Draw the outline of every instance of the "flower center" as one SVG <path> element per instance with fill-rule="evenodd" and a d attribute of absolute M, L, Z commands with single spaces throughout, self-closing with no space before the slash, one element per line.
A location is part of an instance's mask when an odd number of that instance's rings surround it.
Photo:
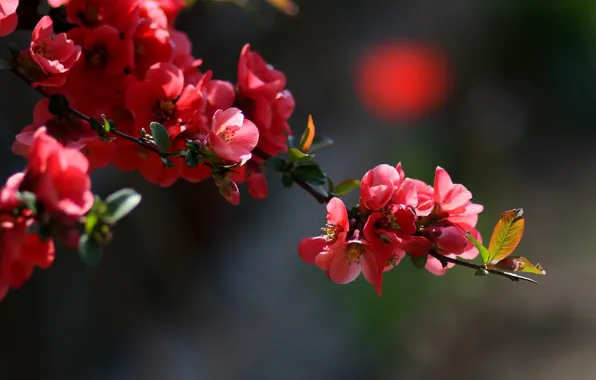
<path fill-rule="evenodd" d="M 359 260 L 363 250 L 363 245 L 359 243 L 349 243 L 346 249 L 345 256 L 346 254 L 346 259 L 350 264 L 355 263 L 359 263 Z"/>
<path fill-rule="evenodd" d="M 396 230 L 401 230 L 401 228 L 397 221 L 397 219 L 389 209 L 384 208 L 380 211 L 383 217 L 376 222 L 377 229 Z"/>
<path fill-rule="evenodd" d="M 337 241 L 339 233 L 343 232 L 343 228 L 341 226 L 331 223 L 330 224 L 326 224 L 324 228 L 323 226 L 321 229 L 325 234 L 325 240 L 330 244 L 331 244 Z"/>
<path fill-rule="evenodd" d="M 219 133 L 219 137 L 223 139 L 226 143 L 230 144 L 234 142 L 235 141 L 235 137 L 236 131 L 230 127 L 226 127 L 224 130 Z"/>
<path fill-rule="evenodd" d="M 85 52 L 86 62 L 91 66 L 100 69 L 104 69 L 107 65 L 109 53 L 106 47 L 102 45 L 97 45 Z"/>
<path fill-rule="evenodd" d="M 175 103 L 170 100 L 163 101 L 157 101 L 152 111 L 154 116 L 161 122 L 164 122 L 173 119 L 175 112 Z"/>
<path fill-rule="evenodd" d="M 47 42 L 43 42 L 41 45 L 37 45 L 33 50 L 35 54 L 39 55 L 44 56 L 46 55 L 48 46 L 47 47 Z"/>

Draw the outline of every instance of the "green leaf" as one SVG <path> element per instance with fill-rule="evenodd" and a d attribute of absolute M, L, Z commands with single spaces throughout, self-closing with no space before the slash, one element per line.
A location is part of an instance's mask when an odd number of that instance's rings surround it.
<path fill-rule="evenodd" d="M 102 219 L 109 224 L 113 224 L 115 223 L 130 213 L 134 209 L 137 207 L 140 202 L 142 197 L 134 189 L 124 188 L 108 196 L 105 201 L 107 208 L 105 215 Z"/>
<path fill-rule="evenodd" d="M 284 173 L 282 177 L 282 185 L 287 188 L 289 188 L 293 185 L 294 181 L 294 180 L 291 174 L 287 173 Z"/>
<path fill-rule="evenodd" d="M 290 148 L 288 151 L 288 156 L 291 162 L 295 162 L 310 158 L 311 156 L 300 151 L 299 149 L 295 148 Z"/>
<path fill-rule="evenodd" d="M 91 209 L 85 217 L 84 226 L 84 231 L 88 234 L 92 234 L 95 230 L 97 226 L 100 221 L 100 216 L 103 216 L 106 212 L 107 208 L 104 202 L 96 195 L 94 203 Z"/>
<path fill-rule="evenodd" d="M 282 172 L 286 170 L 286 165 L 287 167 L 285 160 L 282 159 L 277 157 L 270 157 L 265 163 L 276 171 Z"/>
<path fill-rule="evenodd" d="M 329 146 L 333 144 L 333 140 L 327 137 L 323 136 L 315 136 L 313 140 L 312 144 L 308 152 L 312 152 L 319 149 Z"/>
<path fill-rule="evenodd" d="M 187 141 L 186 145 L 186 149 L 187 148 L 192 151 L 196 153 L 198 153 L 200 149 L 200 147 L 198 143 L 194 141 Z"/>
<path fill-rule="evenodd" d="M 98 241 L 92 238 L 87 234 L 83 234 L 80 238 L 79 243 L 79 254 L 84 264 L 90 267 L 97 266 L 101 260 L 102 254 L 102 250 L 101 246 Z"/>
<path fill-rule="evenodd" d="M 327 177 L 321 169 L 318 164 L 313 162 L 314 165 L 310 164 L 308 165 L 300 165 L 295 167 L 292 172 L 295 180 L 305 182 L 315 186 L 324 186 L 327 182 Z"/>
<path fill-rule="evenodd" d="M 170 168 L 172 168 L 176 165 L 174 163 L 165 157 L 160 157 L 161 160 L 164 165 Z"/>
<path fill-rule="evenodd" d="M 341 196 L 347 194 L 352 191 L 360 187 L 360 181 L 358 180 L 344 180 L 336 186 L 334 193 Z"/>
<path fill-rule="evenodd" d="M 411 262 L 412 262 L 414 266 L 418 269 L 424 269 L 427 261 L 428 255 L 415 256 L 411 255 L 410 256 Z"/>
<path fill-rule="evenodd" d="M 484 264 L 487 264 L 489 260 L 490 254 L 488 250 L 484 247 L 482 243 L 481 243 L 477 240 L 468 232 L 466 234 L 467 239 L 477 248 L 480 254 L 482 260 Z"/>
<path fill-rule="evenodd" d="M 312 115 L 308 116 L 307 126 L 301 138 L 300 143 L 299 150 L 304 153 L 308 152 L 313 142 L 315 134 L 315 127 Z"/>
<path fill-rule="evenodd" d="M 161 124 L 157 122 L 150 122 L 150 129 L 155 143 L 159 150 L 163 153 L 169 152 L 170 144 L 170 140 L 167 129 Z"/>
<path fill-rule="evenodd" d="M 510 255 L 515 249 L 519 243 L 523 235 L 525 223 L 524 217 L 522 215 L 524 211 L 520 208 L 504 212 L 497 223 L 492 234 L 489 245 L 488 250 L 490 254 L 488 262 L 491 263 L 495 263 Z"/>
<path fill-rule="evenodd" d="M 329 193 L 333 193 L 334 191 L 334 184 L 331 178 L 329 177 L 327 177 L 327 181 L 328 191 Z"/>
<path fill-rule="evenodd" d="M 197 153 L 189 149 L 186 153 L 185 156 L 185 163 L 188 167 L 193 168 L 197 166 L 198 164 L 198 160 Z"/>
<path fill-rule="evenodd" d="M 523 272 L 537 274 L 542 275 L 546 274 L 544 270 L 540 264 L 533 265 L 527 258 L 519 256 L 509 256 L 494 264 L 489 265 L 488 267 L 507 271 L 518 272 Z"/>

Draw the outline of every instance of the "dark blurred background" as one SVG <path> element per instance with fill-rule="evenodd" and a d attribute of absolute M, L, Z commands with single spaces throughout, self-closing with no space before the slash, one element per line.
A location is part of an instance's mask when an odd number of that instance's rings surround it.
<path fill-rule="evenodd" d="M 447 169 L 456 183 L 464 183 L 485 208 L 478 227 L 487 240 L 501 211 L 523 206 L 528 224 L 518 252 L 541 263 L 549 274 L 538 285 L 514 283 L 498 277 L 474 277 L 472 271 L 455 267 L 443 279 L 418 270 L 407 261 L 387 275 L 382 298 L 362 278 L 344 287 L 331 283 L 323 272 L 300 261 L 296 251 L 300 238 L 318 234 L 326 211 L 299 188 L 283 189 L 275 173 L 270 173 L 270 197 L 254 202 L 245 191 L 240 207 L 227 205 L 210 182 L 194 185 L 181 182 L 166 190 L 146 183 L 137 173 L 126 174 L 110 168 L 93 173 L 94 190 L 103 196 L 121 187 L 134 187 L 145 197 L 141 207 L 120 224 L 99 268 L 87 270 L 74 252 L 61 250 L 49 271 L 37 271 L 27 284 L 0 303 L 0 379 L 120 380 L 187 379 L 405 379 L 544 379 L 596 379 L 596 309 L 591 255 L 595 244 L 596 174 L 596 2 L 589 0 L 552 1 L 548 0 L 297 0 L 301 12 L 292 18 L 257 0 L 253 0 L 249 12 L 233 4 L 199 1 L 179 17 L 178 27 L 191 35 L 194 52 L 218 78 L 235 80 L 238 54 L 246 41 L 286 75 L 297 105 L 291 124 L 297 133 L 303 128 L 308 114 L 313 113 L 318 131 L 334 138 L 335 146 L 319 152 L 322 166 L 336 179 L 359 178 L 375 164 L 402 162 L 409 176 L 431 181 L 437 164 Z M 31 121 L 37 94 L 3 70 L 0 97 L 2 179 L 22 167 L 24 161 L 9 152 L 15 134 Z M 393 67 L 414 82 L 404 86 L 382 79 Z M 374 97 L 381 91 L 399 100 L 380 106 Z M 420 70 L 411 53 L 434 62 L 428 70 Z M 11 40 L 26 47 L 28 32 L 17 32 Z M 383 58 L 379 45 L 398 52 Z"/>

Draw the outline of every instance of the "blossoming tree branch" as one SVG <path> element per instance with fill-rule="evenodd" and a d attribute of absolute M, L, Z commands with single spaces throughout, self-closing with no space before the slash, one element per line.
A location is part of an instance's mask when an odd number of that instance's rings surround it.
<path fill-rule="evenodd" d="M 327 272 L 328 278 L 339 284 L 349 283 L 362 274 L 381 295 L 383 275 L 406 258 L 433 274 L 442 275 L 455 265 L 472 269 L 478 275 L 496 274 L 513 280 L 536 282 L 515 272 L 545 274 L 541 267 L 520 256 L 511 256 L 523 234 L 525 221 L 521 208 L 503 212 L 486 248 L 475 226 L 483 206 L 471 202 L 472 194 L 462 185 L 453 183 L 445 169 L 437 168 L 433 185 L 407 177 L 402 167 L 382 164 L 366 172 L 361 180 L 345 180 L 335 184 L 315 160 L 313 152 L 331 144 L 331 140 L 317 135 L 312 117 L 298 139 L 287 124 L 296 104 L 286 85 L 286 75 L 272 67 L 247 44 L 240 53 L 236 83 L 213 78 L 212 72 L 200 70 L 201 60 L 191 55 L 191 43 L 185 33 L 174 28 L 175 19 L 185 5 L 185 0 L 48 0 L 51 16 L 37 15 L 37 1 L 0 0 L 0 36 L 6 36 L 18 28 L 25 30 L 34 19 L 30 45 L 24 49 L 13 49 L 8 67 L 23 82 L 43 95 L 33 110 L 33 122 L 16 135 L 11 151 L 29 160 L 24 170 L 11 176 L 0 191 L 0 299 L 12 288 L 20 288 L 30 277 L 35 267 L 49 268 L 55 256 L 55 241 L 77 249 L 86 265 L 98 264 L 104 247 L 109 244 L 117 222 L 133 210 L 142 199 L 133 189 L 123 189 L 103 199 L 92 194 L 89 172 L 112 165 L 124 171 L 137 170 L 147 181 L 166 188 L 179 180 L 201 182 L 211 178 L 222 196 L 235 206 L 240 202 L 239 184 L 245 184 L 251 197 L 262 200 L 269 194 L 265 168 L 278 173 L 285 187 L 300 186 L 327 209 L 326 222 L 318 236 L 303 239 L 298 246 L 299 257 Z M 340 198 L 352 190 L 360 191 L 359 203 L 348 208 Z M 268 2 L 289 13 L 297 11 L 293 2 L 276 0 Z M 479 255 L 481 262 L 472 262 Z"/>

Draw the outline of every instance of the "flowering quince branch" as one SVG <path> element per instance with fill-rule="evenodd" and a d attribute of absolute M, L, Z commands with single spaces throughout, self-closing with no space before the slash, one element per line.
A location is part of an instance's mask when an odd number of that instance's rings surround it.
<path fill-rule="evenodd" d="M 222 196 L 236 206 L 240 201 L 239 184 L 246 183 L 251 197 L 262 200 L 269 194 L 264 168 L 268 166 L 280 173 L 284 187 L 298 186 L 327 208 L 327 221 L 321 236 L 301 240 L 298 250 L 301 259 L 326 271 L 329 278 L 339 284 L 351 282 L 362 273 L 381 295 L 383 274 L 396 266 L 407 256 L 418 267 L 440 276 L 456 264 L 476 270 L 477 275 L 497 274 L 514 280 L 535 281 L 511 272 L 545 273 L 541 266 L 512 253 L 521 239 L 525 222 L 520 208 L 503 213 L 486 248 L 482 245 L 480 234 L 475 228 L 482 206 L 471 202 L 471 194 L 463 185 L 453 184 L 445 169 L 437 168 L 433 186 L 405 176 L 401 166 L 380 165 L 366 173 L 361 180 L 345 180 L 335 185 L 315 160 L 315 150 L 332 144 L 332 140 L 317 135 L 311 115 L 300 139 L 295 138 L 287 122 L 296 107 L 292 94 L 286 89 L 286 77 L 245 44 L 240 54 L 236 83 L 214 79 L 212 73 L 199 71 L 202 62 L 191 54 L 191 43 L 186 35 L 172 26 L 186 2 L 182 0 L 48 0 L 52 17 L 38 15 L 32 0 L 19 8 L 19 0 L 0 0 L 0 36 L 12 33 L 21 19 L 23 26 L 37 20 L 28 50 L 12 51 L 11 72 L 44 96 L 34 108 L 33 122 L 17 135 L 11 151 L 28 159 L 27 169 L 10 177 L 0 191 L 0 299 L 9 289 L 23 286 L 35 267 L 48 268 L 55 256 L 54 240 L 78 249 L 84 263 L 95 266 L 101 259 L 103 247 L 111 241 L 114 225 L 137 206 L 142 198 L 135 191 L 125 188 L 103 199 L 91 193 L 90 171 L 112 164 L 124 171 L 138 170 L 147 181 L 166 188 L 181 179 L 196 183 L 211 177 Z M 359 188 L 360 194 L 358 205 L 348 210 L 339 197 Z M 290 15 L 298 10 L 291 0 L 267 1 Z M 466 262 L 480 255 L 483 264 Z"/>

